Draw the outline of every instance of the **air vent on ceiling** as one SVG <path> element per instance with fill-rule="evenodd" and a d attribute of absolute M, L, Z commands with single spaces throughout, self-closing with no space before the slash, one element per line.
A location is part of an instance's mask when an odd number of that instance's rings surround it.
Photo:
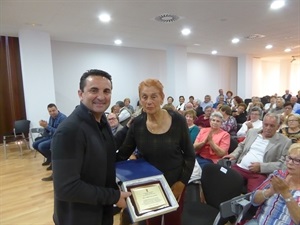
<path fill-rule="evenodd" d="M 244 37 L 246 38 L 245 39 L 250 40 L 262 38 L 266 37 L 264 36 L 266 35 L 258 34 L 252 34 Z"/>
<path fill-rule="evenodd" d="M 177 21 L 179 18 L 179 16 L 166 13 L 164 14 L 163 14 L 159 16 L 155 17 L 155 20 L 159 22 L 167 23 L 171 23 Z"/>

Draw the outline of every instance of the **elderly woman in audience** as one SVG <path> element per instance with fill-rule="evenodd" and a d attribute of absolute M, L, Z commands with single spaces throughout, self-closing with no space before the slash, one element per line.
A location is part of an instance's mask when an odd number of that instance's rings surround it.
<path fill-rule="evenodd" d="M 280 127 L 282 128 L 288 126 L 286 122 L 287 122 L 286 120 L 289 114 L 290 115 L 293 111 L 293 106 L 291 102 L 286 102 L 284 105 L 284 111 L 281 115 L 283 122 L 282 126 Z"/>
<path fill-rule="evenodd" d="M 260 120 L 260 118 L 262 114 L 262 110 L 258 107 L 252 107 L 250 112 L 250 120 L 243 123 L 242 127 L 241 127 L 237 133 L 237 136 L 240 137 L 245 137 L 249 129 L 255 128 L 259 129 L 262 128 L 262 120 Z"/>
<path fill-rule="evenodd" d="M 265 104 L 264 108 L 264 112 L 265 114 L 269 112 L 271 110 L 276 108 L 276 96 L 271 96 L 270 98 L 270 102 Z"/>
<path fill-rule="evenodd" d="M 198 117 L 196 117 L 196 113 L 195 110 L 191 109 L 190 110 L 186 110 L 184 113 L 184 115 L 186 119 L 189 130 L 190 135 L 192 142 L 193 144 L 200 130 L 199 127 L 194 124 L 194 120 Z"/>
<path fill-rule="evenodd" d="M 232 115 L 231 117 L 232 112 L 229 106 L 225 105 L 223 105 L 220 109 L 221 114 L 222 112 L 223 117 L 223 121 L 221 127 L 223 130 L 228 132 L 231 136 L 235 137 L 237 133 L 237 124 L 236 120 Z"/>
<path fill-rule="evenodd" d="M 296 225 L 300 224 L 300 176 L 300 144 L 298 143 L 290 146 L 286 160 L 286 169 L 282 170 L 277 170 L 266 179 L 257 189 L 252 195 L 251 201 L 254 206 L 259 206 L 259 207 L 253 219 L 245 223 L 245 225 L 258 225 L 262 224 L 267 225 L 276 225 L 276 224 Z"/>
<path fill-rule="evenodd" d="M 238 106 L 238 107 L 236 111 L 232 111 L 232 116 L 234 116 L 237 122 L 237 124 L 243 124 L 247 119 L 247 115 L 246 111 L 247 105 L 244 103 L 240 103 Z"/>
<path fill-rule="evenodd" d="M 167 104 L 164 105 L 163 108 L 169 110 L 174 110 L 175 112 L 176 109 L 174 105 L 173 106 L 174 98 L 170 96 L 167 98 Z"/>
<path fill-rule="evenodd" d="M 228 153 L 230 142 L 230 135 L 225 131 L 221 129 L 223 119 L 223 115 L 219 112 L 213 112 L 210 117 L 210 128 L 202 128 L 199 133 L 194 143 L 194 148 L 196 152 L 196 158 L 202 169 L 206 164 L 215 163 L 225 155 Z"/>
<path fill-rule="evenodd" d="M 230 106 L 231 107 L 232 106 L 233 98 L 233 92 L 231 91 L 227 91 L 226 94 L 226 104 Z"/>
<path fill-rule="evenodd" d="M 292 140 L 292 143 L 300 143 L 300 115 L 294 114 L 289 114 L 286 119 L 286 122 L 288 126 L 281 129 L 278 131 L 287 137 Z"/>
<path fill-rule="evenodd" d="M 249 112 L 250 112 L 250 109 L 255 106 L 261 106 L 258 104 L 262 101 L 261 100 L 259 97 L 255 96 L 253 96 L 251 101 L 248 105 L 246 111 Z"/>
<path fill-rule="evenodd" d="M 205 111 L 204 109 L 204 114 L 199 116 L 194 122 L 194 124 L 195 124 L 201 128 L 206 127 L 210 127 L 210 118 L 212 111 L 213 113 L 213 108 L 210 106 L 206 106 Z"/>
<path fill-rule="evenodd" d="M 238 96 L 234 96 L 232 101 L 231 108 L 234 112 L 235 111 L 238 109 L 239 104 L 243 103 L 243 99 Z"/>

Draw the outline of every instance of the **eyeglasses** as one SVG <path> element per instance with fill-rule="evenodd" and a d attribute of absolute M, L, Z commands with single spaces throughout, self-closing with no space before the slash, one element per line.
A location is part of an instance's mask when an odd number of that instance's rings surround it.
<path fill-rule="evenodd" d="M 294 120 L 288 120 L 288 122 L 298 122 L 298 120 L 296 119 Z"/>
<path fill-rule="evenodd" d="M 291 110 L 293 109 L 289 107 L 287 107 L 283 109 L 287 110 Z"/>
<path fill-rule="evenodd" d="M 293 158 L 289 156 L 286 156 L 286 162 L 293 161 L 291 162 L 295 165 L 300 165 L 300 159 Z"/>
<path fill-rule="evenodd" d="M 118 119 L 116 118 L 109 118 L 108 120 L 110 121 Z"/>

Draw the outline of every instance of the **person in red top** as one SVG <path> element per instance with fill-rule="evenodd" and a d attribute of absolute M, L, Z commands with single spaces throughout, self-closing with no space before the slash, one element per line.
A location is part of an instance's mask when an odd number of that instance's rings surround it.
<path fill-rule="evenodd" d="M 210 117 L 210 128 L 202 128 L 196 139 L 194 144 L 194 148 L 196 152 L 196 158 L 202 169 L 207 163 L 215 163 L 225 155 L 227 155 L 230 144 L 230 137 L 229 133 L 221 129 L 222 122 L 223 118 L 222 114 L 219 112 L 214 112 Z"/>
<path fill-rule="evenodd" d="M 213 110 L 211 106 L 206 106 L 204 112 L 204 114 L 200 115 L 194 122 L 195 125 L 199 126 L 199 128 L 210 127 L 210 117 Z"/>

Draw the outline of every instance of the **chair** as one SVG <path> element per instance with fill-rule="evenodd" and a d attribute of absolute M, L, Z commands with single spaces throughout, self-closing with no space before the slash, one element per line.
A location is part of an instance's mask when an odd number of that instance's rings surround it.
<path fill-rule="evenodd" d="M 7 159 L 7 150 L 6 145 L 13 142 L 18 145 L 18 147 L 20 151 L 20 155 L 23 156 L 23 150 L 22 145 L 25 141 L 25 143 L 28 149 L 30 149 L 28 142 L 28 137 L 30 125 L 30 121 L 28 120 L 18 120 L 14 122 L 14 125 L 13 132 L 6 134 L 3 135 L 3 142 L 5 159 Z"/>
<path fill-rule="evenodd" d="M 30 130 L 30 134 L 32 142 L 32 143 L 39 138 L 41 138 L 43 136 L 44 128 L 40 127 L 38 128 L 31 128 Z M 36 149 L 34 157 L 36 158 L 36 155 L 37 151 Z M 33 135 L 36 134 L 38 135 Z"/>
<path fill-rule="evenodd" d="M 203 193 L 205 197 L 206 203 L 196 202 L 186 202 L 183 209 L 182 220 L 182 225 L 213 225 L 211 224 L 217 225 L 224 224 L 228 222 L 228 218 L 224 218 L 219 215 L 219 206 L 221 203 L 241 194 L 242 189 L 243 185 L 243 179 L 241 175 L 237 172 L 229 168 L 223 167 L 217 164 L 207 164 L 203 169 L 202 173 L 201 182 Z"/>
<path fill-rule="evenodd" d="M 224 218 L 234 216 L 236 219 L 235 224 L 239 224 L 246 215 L 246 214 L 252 205 L 250 201 L 250 197 L 252 193 L 248 193 L 248 194 L 235 197 L 230 200 L 223 202 L 220 205 L 220 216 Z M 251 219 L 252 217 L 254 215 L 251 215 Z M 255 210 L 257 209 L 255 208 L 254 208 Z"/>

